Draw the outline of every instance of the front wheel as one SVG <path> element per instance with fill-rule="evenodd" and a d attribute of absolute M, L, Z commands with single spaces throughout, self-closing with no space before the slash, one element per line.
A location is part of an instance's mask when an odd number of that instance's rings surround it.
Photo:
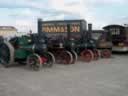
<path fill-rule="evenodd" d="M 47 67 L 52 67 L 55 62 L 55 56 L 50 52 L 48 52 L 45 54 L 46 55 L 40 58 L 46 58 L 45 59 L 46 60 L 43 65 Z M 42 59 L 42 60 L 43 60 L 43 59 Z"/>
<path fill-rule="evenodd" d="M 101 51 L 101 57 L 104 58 L 110 58 L 112 54 L 111 51 L 112 50 L 106 49 L 105 49 Z"/>
<path fill-rule="evenodd" d="M 42 67 L 42 62 L 41 57 L 37 54 L 33 54 L 29 56 L 28 55 L 27 62 L 27 67 L 35 71 L 39 71 Z"/>

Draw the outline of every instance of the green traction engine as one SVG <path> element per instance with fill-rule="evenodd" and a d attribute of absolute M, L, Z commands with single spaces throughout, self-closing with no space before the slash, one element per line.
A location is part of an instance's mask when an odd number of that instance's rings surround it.
<path fill-rule="evenodd" d="M 1 40 L 0 45 L 0 64 L 5 65 L 3 66 L 7 67 L 11 66 L 17 63 L 24 64 L 26 64 L 27 67 L 32 69 L 34 70 L 38 70 L 44 66 L 51 67 L 55 61 L 54 55 L 51 53 L 47 51 L 46 39 L 45 36 L 40 34 L 41 35 L 35 34 L 31 34 L 29 35 L 23 35 L 25 36 L 11 38 L 9 41 L 3 40 Z"/>
<path fill-rule="evenodd" d="M 112 38 L 110 33 L 106 31 L 104 33 L 103 32 L 99 38 L 98 37 L 97 43 L 97 47 L 100 51 L 101 57 L 104 58 L 111 58 L 112 54 L 112 46 L 113 46 L 111 38 Z"/>
<path fill-rule="evenodd" d="M 97 60 L 101 57 L 102 58 L 110 58 L 111 56 L 111 50 L 112 46 L 111 42 L 111 38 L 109 34 L 107 32 L 100 36 L 103 37 L 98 39 L 100 40 L 95 40 L 92 36 L 92 32 L 93 32 L 92 28 L 92 24 L 88 24 L 88 30 L 83 30 L 79 35 L 74 33 L 74 36 L 72 36 L 72 34 L 70 30 L 71 29 L 69 25 L 68 26 L 67 28 L 69 29 L 67 33 L 67 39 L 66 39 L 64 44 L 65 48 L 73 54 L 75 52 L 76 53 L 77 53 L 79 57 L 82 61 L 89 62 L 93 60 Z M 73 55 L 73 59 L 75 61 L 78 59 L 74 59 L 76 57 L 77 57 L 77 55 L 75 56 Z"/>
<path fill-rule="evenodd" d="M 83 31 L 79 34 L 79 38 L 77 33 L 76 36 L 71 36 L 71 34 L 70 30 L 69 30 L 67 34 L 68 38 L 65 43 L 65 47 L 68 51 L 69 50 L 73 52 L 76 52 L 79 57 L 80 60 L 87 62 L 89 62 L 93 60 L 98 60 L 100 56 L 99 54 L 100 54 L 99 50 L 97 50 L 96 41 L 92 38 L 91 33 L 92 29 L 91 31 L 91 24 L 88 24 L 88 30 L 81 30 Z M 70 27 L 69 25 L 68 29 L 70 29 Z"/>

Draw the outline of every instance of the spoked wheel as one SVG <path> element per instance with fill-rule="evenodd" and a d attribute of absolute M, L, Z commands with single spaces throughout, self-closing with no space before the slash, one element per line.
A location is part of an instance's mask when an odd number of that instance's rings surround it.
<path fill-rule="evenodd" d="M 93 52 L 94 56 L 94 60 L 98 60 L 100 56 L 100 51 L 96 49 L 94 49 Z"/>
<path fill-rule="evenodd" d="M 81 59 L 84 61 L 89 62 L 93 60 L 94 59 L 94 55 L 92 51 L 87 49 L 85 51 L 84 49 L 81 53 Z"/>
<path fill-rule="evenodd" d="M 28 55 L 27 62 L 27 67 L 33 70 L 37 71 L 41 69 L 42 67 L 42 62 L 41 57 L 37 54 L 33 54 L 29 56 Z"/>
<path fill-rule="evenodd" d="M 59 57 L 55 59 L 57 59 L 56 62 L 56 63 L 61 64 L 71 64 L 73 62 L 73 58 L 72 54 L 68 51 L 61 51 L 60 54 L 59 53 L 57 57 Z"/>
<path fill-rule="evenodd" d="M 41 57 L 42 59 L 43 62 L 44 60 L 44 64 L 43 65 L 47 67 L 52 67 L 55 62 L 55 56 L 50 52 L 48 52 L 44 55 L 46 56 Z"/>
<path fill-rule="evenodd" d="M 110 58 L 111 56 L 111 51 L 109 49 L 105 49 L 101 51 L 101 57 L 104 58 Z"/>
<path fill-rule="evenodd" d="M 6 67 L 8 67 L 12 65 L 13 63 L 14 65 L 14 47 L 11 45 L 12 44 L 6 41 L 4 41 L 4 42 L 0 44 L 0 64 L 1 64 Z"/>
<path fill-rule="evenodd" d="M 69 51 L 72 53 L 73 59 L 72 64 L 73 64 L 78 60 L 78 56 L 76 52 L 72 50 L 73 51 Z"/>

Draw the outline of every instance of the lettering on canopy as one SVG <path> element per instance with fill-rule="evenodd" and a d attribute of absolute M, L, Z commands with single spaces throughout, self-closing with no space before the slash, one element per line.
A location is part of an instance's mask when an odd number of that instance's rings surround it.
<path fill-rule="evenodd" d="M 69 30 L 67 25 L 69 25 L 67 23 L 43 23 L 42 26 L 42 32 L 68 32 L 68 30 Z M 75 23 L 70 23 L 69 26 L 70 26 L 70 32 L 80 32 L 80 23 L 78 22 L 73 22 Z"/>

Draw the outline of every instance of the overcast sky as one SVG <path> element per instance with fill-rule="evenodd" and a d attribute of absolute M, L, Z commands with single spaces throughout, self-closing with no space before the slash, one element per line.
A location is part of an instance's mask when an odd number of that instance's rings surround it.
<path fill-rule="evenodd" d="M 128 23 L 128 11 L 127 13 L 128 7 L 128 0 L 0 0 L 0 26 L 5 25 L 11 25 L 16 27 L 19 31 L 28 32 L 31 28 L 35 33 L 37 29 L 37 18 L 41 18 L 44 20 L 50 20 L 77 19 L 85 19 L 87 22 L 92 23 L 93 23 L 93 28 L 96 29 L 101 29 L 104 25 L 111 24 L 124 24 Z"/>

